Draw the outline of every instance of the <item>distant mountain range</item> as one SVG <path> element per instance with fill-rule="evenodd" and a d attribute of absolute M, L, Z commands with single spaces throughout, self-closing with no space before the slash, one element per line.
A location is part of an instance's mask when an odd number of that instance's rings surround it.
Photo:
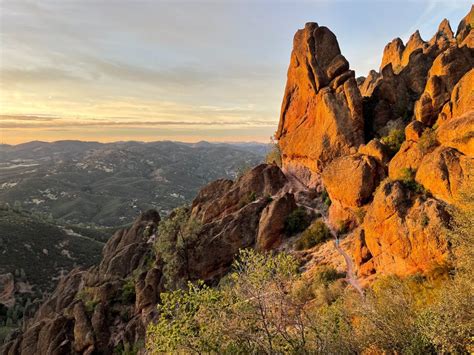
<path fill-rule="evenodd" d="M 122 225 L 131 222 L 141 211 L 155 207 L 162 215 L 192 199 L 200 187 L 217 178 L 234 178 L 248 166 L 253 166 L 261 162 L 268 149 L 268 145 L 259 143 L 185 143 L 165 141 L 147 143 L 130 141 L 126 142 L 105 143 L 74 141 L 59 141 L 51 143 L 35 141 L 14 146 L 8 145 L 0 145 L 0 199 L 3 203 L 51 216 L 66 223 L 82 223 L 106 226 Z"/>

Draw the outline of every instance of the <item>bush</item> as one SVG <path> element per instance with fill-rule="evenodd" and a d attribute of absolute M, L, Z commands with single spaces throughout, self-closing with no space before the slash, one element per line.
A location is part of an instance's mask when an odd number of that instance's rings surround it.
<path fill-rule="evenodd" d="M 434 129 L 428 128 L 426 129 L 425 129 L 418 142 L 418 146 L 423 155 L 429 152 L 435 147 L 439 144 L 436 137 L 436 132 Z"/>
<path fill-rule="evenodd" d="M 328 207 L 330 207 L 331 203 L 332 203 L 330 199 L 329 195 L 326 189 L 323 189 L 322 193 L 321 194 L 321 198 L 323 203 Z"/>
<path fill-rule="evenodd" d="M 322 220 L 317 220 L 312 224 L 302 233 L 300 237 L 296 243 L 296 250 L 302 250 L 311 248 L 316 245 L 321 243 L 331 238 L 331 233 L 329 229 L 326 225 Z"/>
<path fill-rule="evenodd" d="M 392 156 L 396 154 L 399 150 L 401 146 L 405 139 L 405 135 L 403 130 L 401 129 L 392 129 L 387 136 L 381 138 L 381 142 L 387 146 Z"/>
<path fill-rule="evenodd" d="M 166 280 L 166 285 L 168 289 L 173 289 L 186 286 L 186 281 L 189 276 L 189 268 L 188 264 L 190 251 L 195 245 L 200 228 L 200 224 L 190 216 L 189 210 L 183 207 L 173 211 L 169 218 L 161 222 L 158 229 L 158 235 L 156 239 L 155 246 L 156 253 L 160 256 L 164 264 L 163 269 L 163 273 Z"/>
<path fill-rule="evenodd" d="M 303 207 L 299 207 L 288 215 L 285 221 L 285 232 L 290 236 L 294 235 L 303 231 L 308 227 L 310 223 L 308 215 Z"/>
<path fill-rule="evenodd" d="M 403 168 L 400 172 L 400 180 L 403 184 L 406 187 L 416 193 L 423 194 L 427 193 L 423 186 L 415 181 L 416 172 L 417 171 L 411 168 Z"/>
<path fill-rule="evenodd" d="M 122 303 L 129 304 L 135 302 L 136 295 L 135 292 L 135 286 L 134 281 L 132 278 L 128 278 L 122 286 L 121 295 L 120 294 L 120 299 Z"/>

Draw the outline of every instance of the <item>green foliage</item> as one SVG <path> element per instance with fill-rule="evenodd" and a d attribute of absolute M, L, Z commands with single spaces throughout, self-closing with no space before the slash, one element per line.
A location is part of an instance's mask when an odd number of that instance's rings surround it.
<path fill-rule="evenodd" d="M 316 245 L 321 243 L 331 238 L 331 233 L 329 229 L 323 221 L 319 219 L 311 224 L 301 235 L 297 241 L 295 246 L 297 250 L 309 249 Z"/>
<path fill-rule="evenodd" d="M 76 294 L 75 298 L 76 300 L 80 300 L 83 302 L 85 309 L 88 314 L 92 314 L 96 306 L 96 305 L 100 303 L 100 301 L 94 297 L 94 295 L 93 288 L 89 287 L 84 287 Z"/>
<path fill-rule="evenodd" d="M 288 215 L 285 221 L 285 231 L 289 236 L 294 235 L 303 231 L 309 226 L 310 222 L 309 217 L 307 213 L 304 208 L 298 207 L 292 212 Z"/>
<path fill-rule="evenodd" d="M 136 355 L 144 348 L 144 344 L 143 340 L 140 340 L 135 343 L 131 344 L 127 342 L 118 344 L 113 350 L 113 354 L 126 355 Z"/>
<path fill-rule="evenodd" d="M 200 224 L 190 216 L 188 208 L 179 208 L 172 212 L 169 218 L 161 222 L 159 226 L 157 239 L 155 243 L 156 252 L 160 255 L 164 263 L 163 271 L 168 289 L 173 289 L 185 286 L 189 273 L 189 268 L 188 264 L 190 251 L 195 245 L 200 228 Z"/>
<path fill-rule="evenodd" d="M 423 155 L 427 154 L 429 152 L 435 147 L 439 144 L 437 140 L 436 133 L 435 129 L 430 128 L 426 128 L 423 132 L 418 142 L 418 146 Z"/>
<path fill-rule="evenodd" d="M 392 156 L 396 154 L 400 148 L 405 139 L 405 135 L 403 130 L 401 129 L 392 129 L 387 136 L 383 137 L 382 137 L 380 141 L 388 147 Z"/>
<path fill-rule="evenodd" d="M 270 149 L 265 158 L 265 162 L 268 164 L 275 164 L 279 167 L 282 167 L 282 155 L 280 147 L 278 142 L 275 142 L 274 138 L 272 136 L 271 138 Z"/>
<path fill-rule="evenodd" d="M 291 316 L 286 314 L 291 304 L 290 290 L 286 285 L 297 278 L 297 261 L 284 253 L 275 256 L 258 254 L 250 250 L 242 250 L 233 265 L 233 271 L 221 284 L 219 288 L 213 289 L 200 282 L 196 284 L 188 284 L 188 289 L 161 294 L 162 304 L 157 307 L 160 315 L 156 323 L 149 325 L 147 331 L 147 351 L 152 354 L 168 352 L 225 353 L 275 353 L 296 351 L 302 346 L 292 332 L 299 327 L 295 323 L 301 315 L 301 309 Z M 289 319 L 282 323 L 282 315 Z"/>
<path fill-rule="evenodd" d="M 121 303 L 128 304 L 135 302 L 136 295 L 135 292 L 135 283 L 133 279 L 132 278 L 127 278 L 122 286 L 120 299 Z"/>
<path fill-rule="evenodd" d="M 323 189 L 322 193 L 321 194 L 321 198 L 324 204 L 328 207 L 330 207 L 331 203 L 331 201 L 328 193 L 326 189 Z"/>
<path fill-rule="evenodd" d="M 350 288 L 346 288 L 343 274 L 328 266 L 320 266 L 303 275 L 298 275 L 298 262 L 287 254 L 258 254 L 249 250 L 241 252 L 239 258 L 234 264 L 232 273 L 222 280 L 219 287 L 211 288 L 203 283 L 189 284 L 187 290 L 178 290 L 162 294 L 158 320 L 147 327 L 147 351 L 152 354 L 163 353 L 292 353 L 341 354 L 364 353 L 410 354 L 441 353 L 468 353 L 473 345 L 473 321 L 474 317 L 473 282 L 470 272 L 458 273 L 452 278 L 437 278 L 413 277 L 402 279 L 394 276 L 381 278 L 366 290 L 366 297 L 362 298 Z"/>
<path fill-rule="evenodd" d="M 400 180 L 403 184 L 406 187 L 412 191 L 419 194 L 426 194 L 426 191 L 422 185 L 417 182 L 416 182 L 415 178 L 416 174 L 416 170 L 409 168 L 403 168 L 400 172 Z"/>
<path fill-rule="evenodd" d="M 338 220 L 337 223 L 337 235 L 342 235 L 348 233 L 349 229 L 349 227 L 348 223 L 342 220 Z"/>

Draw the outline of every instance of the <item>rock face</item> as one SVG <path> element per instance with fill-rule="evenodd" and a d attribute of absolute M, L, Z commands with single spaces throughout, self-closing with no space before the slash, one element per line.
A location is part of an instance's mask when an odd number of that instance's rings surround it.
<path fill-rule="evenodd" d="M 449 203 L 451 203 L 458 197 L 460 192 L 473 186 L 474 180 L 474 157 L 468 157 L 452 148 L 440 146 L 431 153 L 426 155 L 421 162 L 416 174 L 416 180 L 432 193 L 436 197 Z"/>
<path fill-rule="evenodd" d="M 461 46 L 465 45 L 471 48 L 474 48 L 474 33 L 471 28 L 474 28 L 474 4 L 470 11 L 460 22 L 457 29 L 456 36 L 457 43 Z"/>
<path fill-rule="evenodd" d="M 448 245 L 442 229 L 447 223 L 448 215 L 445 211 L 443 205 L 436 200 L 431 198 L 425 200 L 421 197 L 415 195 L 400 182 L 384 181 L 377 190 L 373 202 L 369 207 L 363 223 L 364 237 L 356 254 L 360 263 L 359 269 L 362 274 L 368 275 L 372 273 L 407 275 L 419 272 L 427 272 L 439 264 L 445 263 L 447 259 Z"/>
<path fill-rule="evenodd" d="M 259 226 L 256 244 L 256 250 L 270 250 L 280 245 L 284 236 L 285 230 L 285 220 L 297 207 L 294 196 L 290 193 L 287 193 L 271 202 L 263 211 L 260 218 Z"/>
<path fill-rule="evenodd" d="M 351 149 L 363 143 L 363 134 L 362 99 L 355 79 L 354 72 L 349 70 L 349 64 L 341 53 L 335 35 L 325 27 L 320 27 L 315 23 L 309 23 L 295 34 L 286 87 L 281 110 L 280 121 L 276 136 L 281 146 L 284 169 L 292 172 L 302 181 L 309 185 L 313 185 L 319 181 L 319 175 L 324 167 L 336 157 L 350 153 Z"/>
<path fill-rule="evenodd" d="M 95 353 L 112 354 L 114 349 L 135 343 L 144 338 L 145 327 L 154 311 L 155 305 L 160 293 L 164 290 L 160 285 L 159 262 L 155 268 L 149 269 L 145 267 L 152 254 L 145 229 L 151 234 L 155 233 L 160 217 L 156 211 L 148 211 L 138 218 L 130 229 L 118 231 L 107 243 L 103 251 L 103 259 L 100 266 L 95 266 L 86 271 L 75 269 L 60 281 L 55 291 L 41 306 L 33 318 L 28 321 L 26 330 L 18 335 L 14 340 L 7 343 L 0 349 L 0 354 L 90 354 Z M 155 275 L 152 293 L 146 293 L 143 288 L 136 287 L 134 281 L 128 289 L 127 282 L 132 279 L 132 273 L 139 273 L 139 280 Z M 135 303 L 135 298 L 141 302 Z M 149 298 L 148 302 L 143 299 Z"/>
<path fill-rule="evenodd" d="M 439 127 L 437 131 L 437 139 L 442 145 L 453 148 L 466 155 L 470 156 L 474 156 L 474 111 L 470 111 L 459 117 L 450 120 Z"/>
<path fill-rule="evenodd" d="M 474 111 L 474 95 L 472 94 L 474 85 L 474 69 L 471 69 L 463 76 L 455 86 L 452 91 L 450 100 L 444 105 L 442 110 L 438 117 L 437 123 L 440 125 L 444 122 L 449 120 L 454 117 L 459 117 L 465 113 Z"/>
<path fill-rule="evenodd" d="M 192 203 L 192 216 L 204 224 L 212 220 L 234 212 L 241 208 L 244 204 L 263 196 L 271 196 L 275 194 L 287 183 L 287 179 L 278 166 L 274 165 L 261 164 L 251 170 L 234 183 L 230 180 L 218 180 L 208 185 L 202 189 Z"/>
<path fill-rule="evenodd" d="M 445 103 L 449 101 L 453 88 L 462 76 L 472 69 L 474 62 L 474 51 L 470 48 L 466 46 L 461 47 L 453 46 L 448 48 L 436 58 L 429 72 L 425 89 L 419 100 L 415 103 L 415 115 L 416 119 L 428 125 L 434 124 Z"/>

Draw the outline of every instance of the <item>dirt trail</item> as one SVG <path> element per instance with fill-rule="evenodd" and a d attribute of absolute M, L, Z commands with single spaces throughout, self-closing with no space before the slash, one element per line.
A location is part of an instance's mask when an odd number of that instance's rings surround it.
<path fill-rule="evenodd" d="M 337 232 L 332 228 L 328 222 L 327 217 L 323 217 L 323 220 L 330 230 L 331 234 L 334 239 L 334 245 L 336 250 L 344 257 L 346 264 L 346 279 L 349 284 L 357 290 L 362 297 L 364 297 L 364 293 L 362 288 L 359 283 L 357 278 L 354 272 L 354 266 L 351 258 L 340 246 L 338 241 Z M 297 178 L 286 171 L 286 175 L 288 179 L 288 184 L 287 191 L 294 193 L 301 191 L 307 190 L 306 186 L 300 182 Z M 317 209 L 301 203 L 298 203 L 298 206 L 303 207 L 316 213 L 323 215 L 321 210 Z"/>
<path fill-rule="evenodd" d="M 344 257 L 346 264 L 347 268 L 346 269 L 346 280 L 358 291 L 362 298 L 363 296 L 364 298 L 364 293 L 362 288 L 359 283 L 354 273 L 353 268 L 353 264 L 352 260 L 346 252 L 335 242 L 335 247 L 338 252 Z"/>

